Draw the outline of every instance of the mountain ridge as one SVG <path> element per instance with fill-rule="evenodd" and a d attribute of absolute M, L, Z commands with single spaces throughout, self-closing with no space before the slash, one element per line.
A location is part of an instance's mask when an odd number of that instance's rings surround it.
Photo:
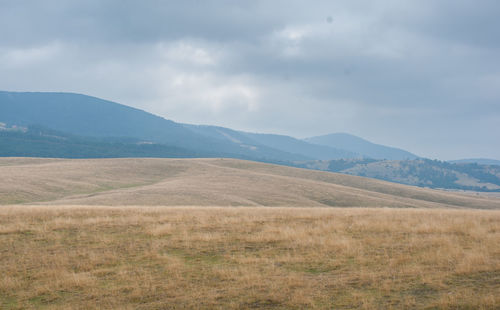
<path fill-rule="evenodd" d="M 268 147 L 263 149 L 249 149 L 234 143 L 229 143 L 221 139 L 199 135 L 181 124 L 135 108 L 90 96 L 71 93 L 55 93 L 33 92 L 29 93 L 0 91 L 0 122 L 20 126 L 40 125 L 44 127 L 70 134 L 88 137 L 129 137 L 157 143 L 166 144 L 200 153 L 212 154 L 214 156 L 230 155 L 235 157 L 246 158 L 266 158 L 272 160 L 295 160 L 308 158 Z"/>
<path fill-rule="evenodd" d="M 0 91 L 0 122 L 20 126 L 26 126 L 38 125 L 65 133 L 87 137 L 128 137 L 192 150 L 198 153 L 217 154 L 226 155 L 230 153 L 233 157 L 275 160 L 300 160 L 352 158 L 357 158 L 364 155 L 337 147 L 314 144 L 309 142 L 285 135 L 250 133 L 217 126 L 183 124 L 175 122 L 139 109 L 95 97 L 74 93 L 52 92 L 12 92 Z M 239 139 L 232 139 L 229 135 L 237 135 Z"/>
<path fill-rule="evenodd" d="M 199 125 L 183 124 L 188 128 L 194 130 L 202 135 L 206 135 L 210 137 L 228 139 L 237 143 L 246 143 L 247 147 L 260 147 L 264 146 L 274 148 L 293 154 L 297 154 L 305 157 L 311 159 L 311 158 L 324 160 L 327 159 L 350 158 L 357 158 L 361 155 L 348 151 L 328 146 L 319 145 L 308 143 L 302 140 L 289 136 L 276 134 L 256 133 L 235 130 L 228 128 L 219 126 L 205 125 Z"/>
<path fill-rule="evenodd" d="M 307 142 L 321 145 L 330 146 L 334 145 L 341 149 L 345 149 L 363 155 L 364 157 L 376 159 L 400 160 L 407 159 L 417 159 L 419 156 L 398 148 L 376 144 L 359 137 L 346 133 L 334 133 L 325 135 L 312 137 L 304 139 Z"/>

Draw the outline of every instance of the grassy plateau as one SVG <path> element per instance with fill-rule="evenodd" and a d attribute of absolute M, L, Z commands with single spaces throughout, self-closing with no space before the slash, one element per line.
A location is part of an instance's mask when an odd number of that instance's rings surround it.
<path fill-rule="evenodd" d="M 0 309 L 369 309 L 500 309 L 500 198 L 479 195 L 450 193 L 395 184 L 363 178 L 227 159 L 173 160 L 147 159 L 91 160 L 21 159 L 0 159 Z"/>

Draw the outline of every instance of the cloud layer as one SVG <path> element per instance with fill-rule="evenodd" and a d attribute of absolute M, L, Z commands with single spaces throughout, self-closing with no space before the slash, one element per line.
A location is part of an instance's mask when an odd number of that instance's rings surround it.
<path fill-rule="evenodd" d="M 443 159 L 470 157 L 500 157 L 500 24 L 496 15 L 500 10 L 500 2 L 491 0 L 477 2 L 461 0 L 369 1 L 128 1 L 111 0 L 105 1 L 21 1 L 0 1 L 0 89 L 26 91 L 69 91 L 89 94 L 140 108 L 176 121 L 219 125 L 259 132 L 274 132 L 303 137 L 341 131 L 356 134 L 376 142 L 405 148 L 420 155 Z"/>

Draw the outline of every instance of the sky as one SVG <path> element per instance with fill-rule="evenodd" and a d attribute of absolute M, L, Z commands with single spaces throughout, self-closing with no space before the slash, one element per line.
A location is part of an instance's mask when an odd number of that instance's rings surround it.
<path fill-rule="evenodd" d="M 500 159 L 500 1 L 495 0 L 339 0 L 335 1 L 255 0 L 240 1 L 96 0 L 0 0 L 0 91 L 51 91 L 83 93 L 135 107 L 178 122 L 216 125 L 254 132 L 287 134 L 300 138 L 338 132 L 347 132 L 377 143 L 403 148 L 418 155 L 442 160 L 481 157 Z"/>

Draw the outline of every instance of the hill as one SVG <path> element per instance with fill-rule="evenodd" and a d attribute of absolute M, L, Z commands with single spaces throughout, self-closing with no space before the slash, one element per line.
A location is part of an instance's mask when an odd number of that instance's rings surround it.
<path fill-rule="evenodd" d="M 0 180 L 0 204 L 28 203 L 94 205 L 164 205 L 175 206 L 179 205 L 222 206 L 285 206 L 308 207 L 320 206 L 351 207 L 413 207 L 436 208 L 471 208 L 500 209 L 500 200 L 481 196 L 473 196 L 414 187 L 354 176 L 231 159 L 87 159 L 81 160 L 57 159 L 3 158 L 0 161 L 0 175 L 7 176 Z"/>
<path fill-rule="evenodd" d="M 267 146 L 272 146 L 285 151 L 299 154 L 316 159 L 328 159 L 351 158 L 357 158 L 361 156 L 357 153 L 340 148 L 314 144 L 288 136 L 272 134 L 246 133 L 244 134 Z"/>
<path fill-rule="evenodd" d="M 416 159 L 418 156 L 404 150 L 392 147 L 385 146 L 373 143 L 361 138 L 345 133 L 335 133 L 326 135 L 313 137 L 305 139 L 307 142 L 331 147 L 341 149 L 359 154 L 364 157 L 376 159 L 400 160 L 407 159 Z"/>
<path fill-rule="evenodd" d="M 179 147 L 147 142 L 132 138 L 101 138 L 83 137 L 60 132 L 39 126 L 30 126 L 16 130 L 0 130 L 0 157 L 13 157 L 17 156 L 30 157 L 73 158 L 112 158 L 135 157 L 170 157 L 168 158 L 211 156 L 210 152 L 198 152 Z"/>
<path fill-rule="evenodd" d="M 216 126 L 202 126 L 177 123 L 135 108 L 90 96 L 71 93 L 25 92 L 12 92 L 0 91 L 0 132 L 4 132 L 17 128 L 41 127 L 59 132 L 59 135 L 71 135 L 83 138 L 117 138 L 165 145 L 171 148 L 178 148 L 194 154 L 200 154 L 204 157 L 229 157 L 274 162 L 285 162 L 305 160 L 325 160 L 345 158 L 358 158 L 362 157 L 396 159 L 418 157 L 403 150 L 374 144 L 360 138 L 346 134 L 335 134 L 301 140 L 286 135 L 249 133 Z M 28 153 L 43 157 L 43 153 L 36 150 L 39 143 L 33 145 L 33 149 Z M 98 155 L 97 151 L 90 157 L 107 157 L 114 152 L 104 150 L 102 156 Z M 124 157 L 135 151 L 121 153 L 116 157 Z M 24 140 L 21 147 L 25 149 L 28 143 Z M 22 153 L 11 153 L 16 156 L 26 156 Z M 16 141 L 20 141 L 22 135 L 18 134 Z M 83 153 L 75 157 L 84 157 Z M 14 149 L 20 148 L 14 145 Z"/>
<path fill-rule="evenodd" d="M 13 92 L 0 91 L 0 132 L 14 126 L 19 127 L 41 126 L 58 132 L 64 135 L 74 135 L 82 137 L 113 138 L 124 138 L 166 145 L 187 150 L 192 153 L 201 154 L 206 157 L 213 156 L 279 161 L 305 159 L 306 157 L 263 146 L 258 148 L 249 148 L 233 141 L 202 135 L 191 130 L 182 125 L 144 111 L 109 101 L 85 95 L 69 93 Z M 21 153 L 15 156 L 23 156 Z M 18 135 L 18 140 L 22 137 Z"/>
<path fill-rule="evenodd" d="M 495 165 L 500 166 L 500 160 L 484 158 L 473 158 L 469 159 L 464 159 L 447 161 L 451 163 L 464 164 L 470 164 L 468 163 L 483 165 Z"/>
<path fill-rule="evenodd" d="M 82 136 L 109 137 L 130 137 L 151 140 L 157 142 L 179 142 L 187 138 L 196 139 L 195 135 L 176 123 L 143 111 L 113 102 L 85 95 L 70 93 L 20 92 L 2 92 L 0 94 L 0 121 L 20 126 L 41 125 L 56 130 Z"/>
<path fill-rule="evenodd" d="M 115 158 L 138 157 L 174 158 L 213 157 L 230 157 L 244 159 L 250 159 L 267 162 L 271 162 L 291 165 L 290 159 L 303 159 L 308 158 L 300 155 L 289 154 L 263 146 L 257 151 L 252 151 L 247 154 L 226 152 L 222 149 L 211 150 L 192 148 L 185 148 L 173 145 L 152 142 L 129 137 L 86 137 L 66 133 L 39 126 L 9 128 L 5 130 L 0 130 L 0 157 L 14 157 L 18 156 L 27 157 L 77 158 Z M 280 160 L 274 158 L 284 158 L 289 160 Z"/>
<path fill-rule="evenodd" d="M 349 159 L 347 160 L 315 161 L 303 163 L 299 165 L 308 168 L 342 173 L 373 178 L 405 184 L 424 187 L 479 191 L 500 191 L 500 166 L 490 165 L 466 164 L 467 163 L 457 164 L 435 160 L 422 159 L 412 160 L 391 160 L 357 159 Z"/>
<path fill-rule="evenodd" d="M 246 147 L 258 149 L 264 147 L 276 149 L 289 153 L 299 155 L 304 158 L 324 160 L 328 159 L 351 158 L 361 157 L 355 153 L 331 147 L 309 143 L 299 139 L 284 135 L 252 133 L 240 131 L 236 131 L 231 129 L 217 126 L 197 125 L 191 125 L 185 124 L 186 127 L 201 135 L 205 135 L 212 138 L 225 139 L 235 143 L 240 143 Z"/>
<path fill-rule="evenodd" d="M 230 157 L 271 162 L 282 162 L 302 160 L 321 160 L 345 158 L 358 158 L 362 156 L 358 152 L 335 146 L 311 143 L 284 135 L 249 133 L 216 126 L 181 124 L 128 106 L 86 95 L 69 93 L 27 92 L 10 92 L 0 91 L 0 132 L 10 129 L 37 126 L 56 131 L 61 135 L 70 135 L 88 138 L 122 138 L 166 145 L 187 150 L 191 153 L 200 154 L 205 157 Z M 37 152 L 35 143 L 29 153 L 38 156 L 43 156 L 43 152 Z M 110 152 L 104 151 L 102 156 L 95 155 L 90 157 L 107 157 Z M 21 153 L 14 153 L 15 156 L 26 156 Z M 126 152 L 116 157 L 127 156 Z M 17 142 L 22 137 L 18 135 Z M 24 147 L 28 144 L 24 141 Z"/>

